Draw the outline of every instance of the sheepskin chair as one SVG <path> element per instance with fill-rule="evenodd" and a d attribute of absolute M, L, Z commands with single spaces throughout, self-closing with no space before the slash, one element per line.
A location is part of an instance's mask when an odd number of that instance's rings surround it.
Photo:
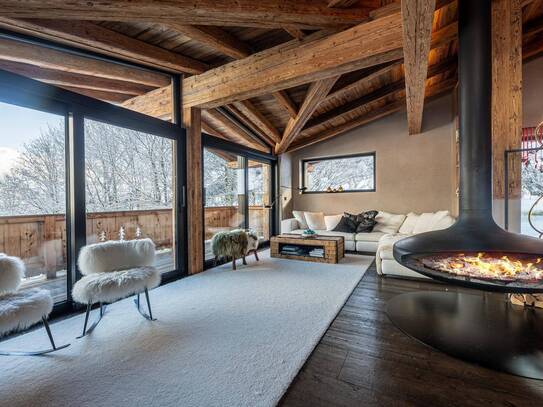
<path fill-rule="evenodd" d="M 213 253 L 215 257 L 215 264 L 218 258 L 232 259 L 232 266 L 233 270 L 236 270 L 236 259 L 244 257 L 247 251 L 248 241 L 247 233 L 243 230 L 239 229 L 235 229 L 235 230 L 219 232 L 213 236 L 211 244 Z"/>
<path fill-rule="evenodd" d="M 30 356 L 48 353 L 67 347 L 69 344 L 57 347 L 53 339 L 47 319 L 53 308 L 53 300 L 50 294 L 47 290 L 37 288 L 18 291 L 20 284 L 25 272 L 25 268 L 24 264 L 20 258 L 8 256 L 2 253 L 0 255 L 0 337 L 16 331 L 23 330 L 41 321 L 42 321 L 48 335 L 52 348 L 47 350 L 29 352 L 9 351 L 0 351 L 0 355 Z"/>
<path fill-rule="evenodd" d="M 139 312 L 147 319 L 154 321 L 150 304 L 148 290 L 156 287 L 160 284 L 161 278 L 160 272 L 153 266 L 155 259 L 155 245 L 151 239 L 139 239 L 127 241 L 110 241 L 88 245 L 82 248 L 78 260 L 78 266 L 83 276 L 73 287 L 72 296 L 75 301 L 87 306 L 86 314 L 82 337 L 93 330 L 101 319 L 105 310 L 105 304 L 110 303 L 132 295 L 136 295 L 135 303 Z M 88 319 L 92 304 L 100 303 L 100 318 L 87 330 Z M 148 315 L 140 309 L 140 293 L 145 293 L 148 310 Z"/>

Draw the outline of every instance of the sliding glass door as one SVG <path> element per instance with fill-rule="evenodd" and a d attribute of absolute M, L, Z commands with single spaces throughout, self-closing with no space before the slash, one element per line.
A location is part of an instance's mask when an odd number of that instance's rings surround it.
<path fill-rule="evenodd" d="M 174 222 L 175 216 L 174 209 L 175 182 L 173 161 L 174 157 L 174 140 L 94 120 L 84 119 L 86 222 L 86 238 L 87 244 L 111 240 L 128 240 L 150 238 L 155 244 L 157 250 L 156 267 L 163 273 L 174 270 L 176 265 L 174 246 L 175 235 Z"/>
<path fill-rule="evenodd" d="M 211 239 L 214 234 L 221 231 L 226 231 L 245 227 L 245 157 L 214 148 L 204 148 L 204 218 L 205 260 L 213 259 L 211 248 Z"/>
<path fill-rule="evenodd" d="M 66 115 L 58 114 L 0 102 L 0 253 L 21 258 L 25 265 L 25 272 L 21 290 L 38 287 L 48 289 L 57 303 L 67 299 L 66 183 L 65 161 L 66 143 Z"/>
<path fill-rule="evenodd" d="M 249 217 L 249 228 L 255 231 L 261 241 L 269 241 L 270 237 L 271 207 L 271 193 L 272 165 L 254 160 L 248 160 L 248 197 L 249 205 L 248 209 Z"/>
<path fill-rule="evenodd" d="M 212 264 L 214 257 L 211 247 L 211 240 L 216 233 L 241 228 L 254 230 L 259 237 L 261 244 L 268 242 L 273 231 L 273 210 L 275 202 L 273 192 L 274 174 L 275 168 L 273 160 L 262 157 L 237 145 L 205 136 L 203 152 L 204 234 L 205 259 L 208 266 Z"/>

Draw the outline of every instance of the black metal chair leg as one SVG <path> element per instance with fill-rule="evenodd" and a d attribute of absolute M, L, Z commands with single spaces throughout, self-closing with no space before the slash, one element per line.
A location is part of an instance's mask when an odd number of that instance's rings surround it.
<path fill-rule="evenodd" d="M 102 319 L 102 318 L 105 313 L 106 306 L 102 303 L 100 303 L 99 317 L 98 318 L 87 330 L 87 327 L 88 321 L 92 305 L 93 304 L 88 304 L 87 306 L 84 325 L 83 331 L 82 335 L 78 336 L 77 339 L 79 339 L 85 336 L 93 331 Z"/>
<path fill-rule="evenodd" d="M 141 309 L 140 304 L 140 293 L 136 294 L 136 298 L 134 302 L 139 313 L 145 318 L 151 321 L 155 321 L 157 319 L 153 318 L 148 290 L 146 287 L 144 291 L 145 295 L 149 314 L 146 313 Z"/>
<path fill-rule="evenodd" d="M 56 350 L 56 346 L 50 329 L 49 325 L 45 317 L 42 317 L 42 320 L 48 336 L 51 343 L 53 349 Z"/>
<path fill-rule="evenodd" d="M 71 344 L 66 344 L 58 347 L 56 346 L 48 323 L 46 318 L 42 316 L 42 320 L 45 329 L 49 338 L 52 348 L 50 349 L 38 351 L 29 351 L 31 352 L 23 351 L 0 351 L 0 355 L 5 356 L 38 356 L 43 355 L 57 351 L 68 347 Z"/>

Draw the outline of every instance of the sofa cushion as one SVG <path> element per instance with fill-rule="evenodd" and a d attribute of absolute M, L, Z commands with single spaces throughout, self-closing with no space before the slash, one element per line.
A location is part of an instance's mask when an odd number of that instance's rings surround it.
<path fill-rule="evenodd" d="M 442 218 L 437 221 L 434 225 L 434 230 L 438 230 L 445 229 L 451 226 L 455 223 L 456 219 L 452 217 L 452 216 L 448 214 Z"/>
<path fill-rule="evenodd" d="M 308 227 L 307 223 L 305 219 L 305 215 L 303 211 L 292 211 L 292 213 L 294 217 L 298 222 L 300 228 L 303 229 L 307 229 Z"/>
<path fill-rule="evenodd" d="M 326 231 L 331 231 L 338 225 L 341 220 L 343 216 L 342 214 L 337 214 L 339 215 L 332 215 L 324 216 L 324 220 L 326 227 Z"/>
<path fill-rule="evenodd" d="M 326 225 L 324 220 L 324 216 L 323 212 L 304 212 L 306 222 L 309 229 L 316 230 L 326 230 Z"/>
<path fill-rule="evenodd" d="M 354 241 L 355 239 L 355 234 L 353 233 L 349 233 L 333 231 L 320 230 L 316 231 L 318 235 L 323 236 L 343 236 L 345 241 Z"/>
<path fill-rule="evenodd" d="M 401 234 L 413 234 L 413 231 L 416 224 L 420 215 L 419 215 L 415 213 L 412 212 L 408 213 L 405 220 L 401 226 L 398 232 Z"/>
<path fill-rule="evenodd" d="M 374 232 L 366 233 L 357 233 L 355 236 L 355 240 L 358 241 L 377 242 L 386 234 L 382 232 L 378 232 L 372 231 Z"/>
<path fill-rule="evenodd" d="M 378 248 L 378 242 L 372 241 L 356 241 L 356 251 L 359 252 L 365 252 L 370 253 L 374 255 L 376 252 Z"/>
<path fill-rule="evenodd" d="M 392 260 L 394 259 L 393 254 L 393 247 L 394 243 L 405 238 L 410 235 L 398 234 L 389 234 L 382 237 L 379 242 L 378 254 L 381 259 L 385 259 Z"/>
<path fill-rule="evenodd" d="M 375 218 L 377 222 L 373 230 L 376 232 L 381 232 L 391 234 L 397 233 L 402 224 L 405 220 L 406 216 L 402 214 L 394 214 L 382 211 L 380 211 Z"/>
<path fill-rule="evenodd" d="M 344 216 L 349 218 L 351 220 L 356 224 L 356 232 L 358 233 L 367 232 L 371 232 L 376 223 L 375 217 L 379 211 L 373 210 L 369 211 L 362 212 L 356 215 L 345 212 Z"/>
<path fill-rule="evenodd" d="M 440 211 L 433 213 L 422 213 L 417 220 L 412 233 L 415 234 L 427 232 L 431 231 L 436 230 L 436 226 L 444 219 L 450 216 L 448 211 Z"/>

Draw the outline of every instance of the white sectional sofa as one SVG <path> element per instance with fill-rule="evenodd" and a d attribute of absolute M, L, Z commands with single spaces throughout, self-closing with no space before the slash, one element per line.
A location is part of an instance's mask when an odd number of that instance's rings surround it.
<path fill-rule="evenodd" d="M 376 257 L 376 266 L 378 274 L 422 278 L 423 276 L 399 264 L 392 256 L 394 242 L 411 235 L 436 230 L 444 229 L 452 225 L 456 220 L 446 211 L 419 214 L 411 213 L 406 215 L 388 213 L 381 210 L 375 218 L 377 222 L 371 233 L 345 233 L 328 230 L 324 226 L 320 228 L 315 228 L 316 233 L 323 236 L 343 236 L 345 240 L 345 250 L 363 253 L 374 253 Z M 300 225 L 303 221 L 302 214 L 298 211 L 297 216 L 299 220 L 295 218 L 286 219 L 281 222 L 281 233 L 301 234 L 307 226 L 306 224 Z M 341 215 L 333 215 L 329 217 L 338 217 Z"/>

